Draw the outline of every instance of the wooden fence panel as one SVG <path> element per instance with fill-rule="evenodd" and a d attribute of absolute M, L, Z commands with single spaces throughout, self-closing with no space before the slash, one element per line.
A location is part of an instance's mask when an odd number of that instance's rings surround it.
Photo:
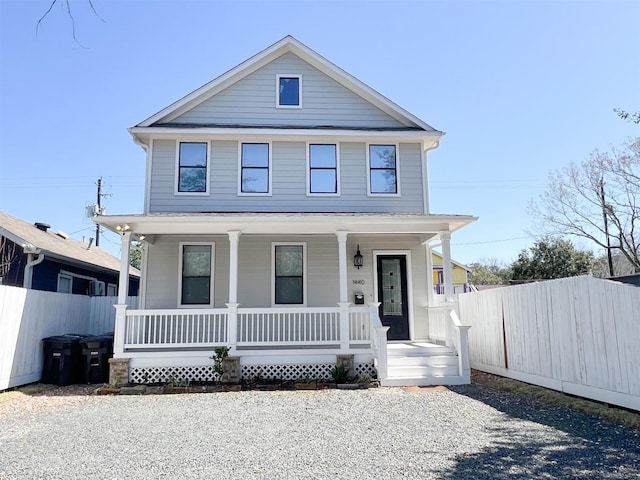
<path fill-rule="evenodd" d="M 0 285 L 0 390 L 38 381 L 42 378 L 43 358 L 43 350 L 42 339 L 51 336 L 71 333 L 88 334 L 97 334 L 113 331 L 115 315 L 113 304 L 117 302 L 117 297 L 92 297 L 40 291 Z M 129 300 L 137 305 L 137 298 L 133 297 Z"/>
<path fill-rule="evenodd" d="M 620 283 L 583 276 L 458 295 L 458 300 L 461 320 L 473 326 L 469 334 L 470 359 L 474 368 L 619 405 L 640 410 L 640 288 Z"/>

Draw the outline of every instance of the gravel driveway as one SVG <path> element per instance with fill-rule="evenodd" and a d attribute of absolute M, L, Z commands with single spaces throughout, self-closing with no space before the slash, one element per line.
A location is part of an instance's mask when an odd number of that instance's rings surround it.
<path fill-rule="evenodd" d="M 409 392 L 399 388 L 384 388 L 356 391 L 308 391 L 250 392 L 153 396 L 75 397 L 72 402 L 48 405 L 43 408 L 0 414 L 0 478 L 5 479 L 145 479 L 164 478 L 193 479 L 210 478 L 233 479 L 455 479 L 569 478 L 625 479 L 640 478 L 640 431 L 528 398 L 473 385 L 447 389 L 424 389 Z"/>

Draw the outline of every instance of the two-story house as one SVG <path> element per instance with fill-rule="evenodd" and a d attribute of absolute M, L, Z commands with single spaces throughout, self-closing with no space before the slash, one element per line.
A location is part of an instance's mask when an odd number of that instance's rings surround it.
<path fill-rule="evenodd" d="M 447 299 L 452 299 L 450 235 L 475 220 L 475 216 L 430 214 L 426 155 L 439 144 L 443 133 L 434 129 L 289 35 L 273 45 L 128 130 L 146 153 L 146 180 L 144 214 L 99 216 L 95 221 L 123 236 L 123 272 L 131 239 L 147 243 L 143 260 L 140 310 L 128 310 L 123 290 L 117 306 L 114 364 L 132 381 L 161 380 L 169 375 L 204 380 L 210 377 L 212 348 L 226 344 L 240 360 L 244 379 L 258 374 L 285 379 L 327 375 L 339 355 L 352 355 L 356 373 L 376 374 L 384 384 L 468 383 L 469 373 L 466 357 L 466 332 L 449 306 L 435 305 L 430 242 L 441 244 Z M 449 360 L 417 361 L 410 370 L 391 364 L 391 357 L 405 357 L 399 352 L 430 353 Z M 438 339 L 431 331 L 448 332 Z M 440 323 L 453 322 L 451 329 Z"/>

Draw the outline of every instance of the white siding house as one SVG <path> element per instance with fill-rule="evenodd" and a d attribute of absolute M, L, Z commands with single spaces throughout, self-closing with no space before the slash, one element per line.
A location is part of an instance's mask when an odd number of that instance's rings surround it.
<path fill-rule="evenodd" d="M 475 220 L 473 216 L 433 214 L 428 210 L 427 153 L 437 147 L 443 134 L 395 104 L 293 38 L 288 36 L 130 129 L 135 142 L 146 151 L 147 171 L 144 212 L 140 214 L 101 216 L 95 221 L 122 235 L 125 268 L 131 239 L 146 242 L 139 310 L 129 310 L 122 292 L 117 309 L 114 359 L 127 366 L 129 380 L 158 379 L 178 371 L 197 378 L 211 362 L 209 358 L 215 346 L 227 345 L 239 359 L 245 378 L 260 370 L 281 378 L 294 378 L 311 372 L 323 376 L 339 355 L 353 355 L 356 372 L 376 374 L 384 384 L 468 383 L 465 328 L 459 324 L 451 303 L 438 304 L 433 292 L 431 242 L 441 244 L 444 265 L 451 265 L 450 234 Z M 417 360 L 409 369 L 394 366 L 392 358 L 405 356 L 402 352 L 419 357 L 434 351 L 443 358 L 440 363 Z M 451 268 L 444 268 L 445 298 L 452 301 Z M 441 344 L 431 343 L 435 326 L 449 333 Z"/>

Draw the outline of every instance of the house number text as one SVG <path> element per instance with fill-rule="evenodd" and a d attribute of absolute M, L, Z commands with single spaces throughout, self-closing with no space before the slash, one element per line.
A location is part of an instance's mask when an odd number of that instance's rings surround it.
<path fill-rule="evenodd" d="M 353 284 L 356 285 L 363 285 L 365 284 L 365 280 L 359 279 L 361 280 L 352 280 Z"/>

